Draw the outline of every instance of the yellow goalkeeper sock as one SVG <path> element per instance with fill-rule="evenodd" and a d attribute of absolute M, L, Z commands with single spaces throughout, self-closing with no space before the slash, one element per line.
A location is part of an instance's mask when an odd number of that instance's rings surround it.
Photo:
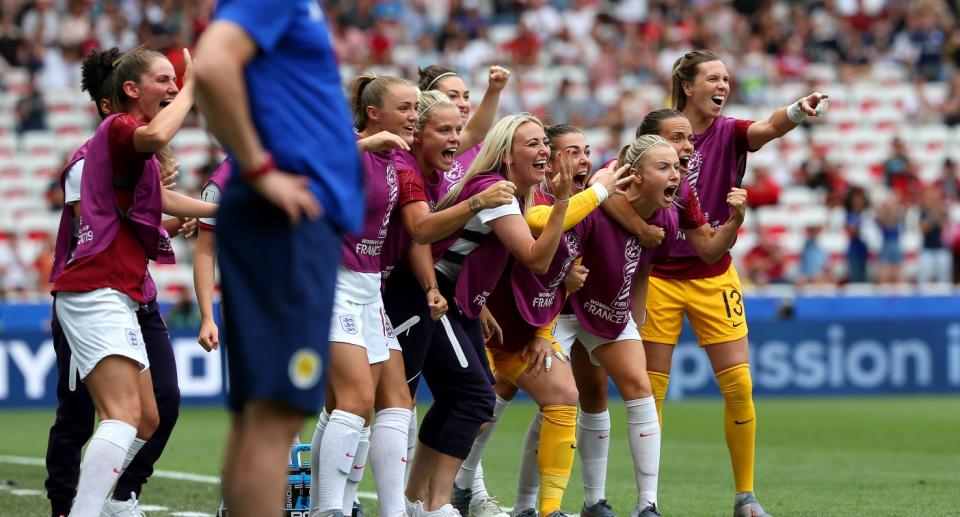
<path fill-rule="evenodd" d="M 756 414 L 752 396 L 752 382 L 748 364 L 740 364 L 718 372 L 716 376 L 724 399 L 724 429 L 731 460 L 737 492 L 753 492 L 754 466 L 756 427 Z"/>
<path fill-rule="evenodd" d="M 561 508 L 562 498 L 570 476 L 576 450 L 576 432 L 577 410 L 576 406 L 550 405 L 542 408 L 543 418 L 538 455 L 538 465 L 541 478 L 539 511 L 541 516 L 546 516 Z"/>
<path fill-rule="evenodd" d="M 661 431 L 663 428 L 662 407 L 667 391 L 670 377 L 669 374 L 652 371 L 647 370 L 651 385 L 654 399 L 655 399 L 657 413 Z"/>

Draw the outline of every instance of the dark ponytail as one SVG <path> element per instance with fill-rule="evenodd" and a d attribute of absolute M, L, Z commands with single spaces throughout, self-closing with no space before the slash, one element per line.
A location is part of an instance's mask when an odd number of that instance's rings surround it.
<path fill-rule="evenodd" d="M 672 103 L 674 108 L 682 112 L 686 106 L 687 96 L 683 89 L 683 84 L 686 83 L 691 85 L 695 82 L 696 78 L 699 73 L 699 65 L 711 61 L 722 61 L 719 55 L 709 50 L 696 50 L 687 53 L 680 57 L 675 63 L 672 70 L 671 86 L 672 90 Z"/>
<path fill-rule="evenodd" d="M 81 90 L 87 92 L 94 103 L 101 118 L 108 116 L 103 110 L 101 103 L 103 99 L 112 101 L 114 86 L 113 76 L 114 68 L 114 62 L 121 57 L 120 51 L 115 47 L 105 51 L 93 50 L 83 59 L 81 69 Z"/>
<path fill-rule="evenodd" d="M 395 76 L 379 75 L 372 73 L 365 73 L 356 77 L 351 84 L 350 108 L 353 113 L 354 125 L 357 131 L 365 131 L 367 124 L 366 106 L 372 106 L 382 108 L 385 95 L 391 86 L 397 84 L 411 84 L 406 80 Z"/>
<path fill-rule="evenodd" d="M 660 135 L 661 126 L 662 122 L 666 120 L 679 117 L 686 118 L 681 112 L 675 109 L 668 108 L 664 108 L 653 111 L 646 115 L 636 131 L 636 138 L 646 134 L 656 135 Z"/>
<path fill-rule="evenodd" d="M 142 75 L 147 72 L 155 59 L 160 58 L 166 59 L 164 55 L 152 50 L 138 48 L 132 51 L 122 55 L 113 62 L 113 94 L 111 100 L 113 110 L 117 112 L 125 110 L 129 104 L 129 100 L 122 86 L 128 81 L 139 83 Z"/>

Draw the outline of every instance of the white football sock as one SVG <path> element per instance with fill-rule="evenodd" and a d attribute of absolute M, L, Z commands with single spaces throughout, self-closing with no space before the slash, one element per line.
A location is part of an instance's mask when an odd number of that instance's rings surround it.
<path fill-rule="evenodd" d="M 498 421 L 502 414 L 510 404 L 511 400 L 506 400 L 497 395 L 492 420 L 486 423 L 484 427 L 475 440 L 473 444 L 470 452 L 462 464 L 455 478 L 455 482 L 456 486 L 462 489 L 473 487 L 477 469 L 479 465 L 486 445 L 492 435 Z M 485 487 L 482 491 L 486 492 Z"/>
<path fill-rule="evenodd" d="M 580 411 L 578 418 L 577 446 L 582 466 L 582 477 L 584 489 L 584 502 L 585 506 L 591 506 L 601 499 L 605 499 L 605 483 L 611 427 L 611 422 L 609 412 L 591 413 Z"/>
<path fill-rule="evenodd" d="M 365 420 L 360 416 L 341 410 L 333 410 L 324 430 L 317 456 L 317 462 L 312 464 L 312 473 L 317 479 L 317 488 L 316 497 L 312 501 L 311 516 L 342 509 L 343 497 L 347 477 L 351 470 Z"/>
<path fill-rule="evenodd" d="M 482 463 L 479 463 L 476 469 L 473 483 L 471 489 L 471 506 L 477 504 L 490 498 L 484 482 L 483 468 Z"/>
<path fill-rule="evenodd" d="M 410 468 L 414 459 L 417 439 L 418 421 L 417 409 L 415 405 L 411 410 L 410 420 L 408 425 L 407 444 L 405 471 L 404 484 L 408 483 L 410 472 Z"/>
<path fill-rule="evenodd" d="M 533 418 L 527 431 L 523 445 L 517 491 L 517 497 L 513 512 L 515 514 L 520 510 L 531 508 L 536 509 L 540 482 L 538 462 L 538 452 L 543 414 L 539 410 Z"/>
<path fill-rule="evenodd" d="M 657 501 L 657 487 L 658 483 L 661 436 L 654 397 L 650 396 L 640 399 L 625 401 L 626 408 L 629 440 L 635 468 L 638 494 L 638 505 L 642 508 Z"/>
<path fill-rule="evenodd" d="M 125 470 L 133 460 L 137 454 L 145 444 L 147 441 L 140 438 L 135 437 L 127 452 L 123 463 L 122 470 Z"/>
<path fill-rule="evenodd" d="M 359 485 L 362 480 L 365 470 L 366 463 L 371 444 L 371 427 L 364 427 L 361 431 L 360 440 L 357 447 L 351 470 L 348 475 L 343 498 L 343 506 L 344 514 L 348 509 L 352 509 L 358 491 Z"/>
<path fill-rule="evenodd" d="M 317 495 L 319 492 L 319 479 L 314 469 L 313 471 L 314 466 L 319 464 L 321 442 L 325 429 L 331 415 L 324 408 L 319 417 L 315 430 L 311 439 L 310 462 L 311 466 L 310 505 L 311 511 L 316 507 Z"/>
<path fill-rule="evenodd" d="M 409 408 L 387 408 L 376 413 L 371 442 L 371 465 L 373 469 L 377 488 L 380 515 L 384 517 L 394 517 L 403 515 L 405 511 L 404 494 L 405 481 L 407 434 L 411 418 Z"/>
<path fill-rule="evenodd" d="M 88 445 L 82 461 L 77 491 L 70 513 L 71 516 L 82 517 L 98 517 L 109 493 L 124 468 L 125 459 L 136 437 L 136 428 L 120 420 L 101 420 Z"/>

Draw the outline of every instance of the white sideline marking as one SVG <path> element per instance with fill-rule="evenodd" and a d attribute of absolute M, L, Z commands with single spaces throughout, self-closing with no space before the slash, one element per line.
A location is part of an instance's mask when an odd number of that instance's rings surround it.
<path fill-rule="evenodd" d="M 200 512 L 173 512 L 169 515 L 176 517 L 213 517 L 213 514 L 211 514 Z"/>
<path fill-rule="evenodd" d="M 169 507 L 154 505 L 139 505 L 139 509 L 145 512 L 165 512 L 169 511 Z"/>
<path fill-rule="evenodd" d="M 154 470 L 153 477 L 212 484 L 219 484 L 221 479 L 217 476 L 211 476 L 184 472 L 161 470 Z M 0 455 L 0 463 L 11 464 L 45 467 L 45 460 L 40 458 L 5 455 Z M 366 499 L 377 499 L 376 493 L 370 492 L 358 492 L 358 497 Z M 36 495 L 44 495 L 39 490 Z M 0 486 L 0 490 L 8 488 Z M 208 515 L 206 514 L 197 514 L 200 515 Z"/>
<path fill-rule="evenodd" d="M 45 494 L 42 491 L 33 489 L 11 489 L 10 491 L 13 495 L 20 496 L 42 496 Z"/>

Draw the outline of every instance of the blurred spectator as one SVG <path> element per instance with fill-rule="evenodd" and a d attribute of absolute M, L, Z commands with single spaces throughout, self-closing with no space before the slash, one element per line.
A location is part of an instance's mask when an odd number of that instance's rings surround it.
<path fill-rule="evenodd" d="M 46 116 L 46 108 L 43 97 L 36 83 L 36 74 L 30 74 L 28 80 L 26 94 L 16 103 L 16 114 L 18 120 L 16 130 L 19 135 L 29 131 L 39 131 L 47 129 Z"/>
<path fill-rule="evenodd" d="M 124 53 L 133 49 L 137 44 L 137 38 L 124 15 L 117 10 L 108 14 L 106 13 L 102 16 L 97 24 L 96 32 L 101 48 L 107 49 L 115 47 Z"/>
<path fill-rule="evenodd" d="M 754 167 L 753 172 L 753 181 L 748 185 L 744 186 L 748 194 L 748 205 L 753 208 L 778 204 L 781 190 L 781 188 L 773 178 L 767 165 L 759 165 Z"/>
<path fill-rule="evenodd" d="M 939 190 L 941 196 L 948 202 L 955 202 L 960 200 L 960 169 L 954 161 L 950 158 L 946 158 L 943 164 L 941 176 L 937 181 L 935 185 Z"/>
<path fill-rule="evenodd" d="M 776 71 L 768 55 L 765 51 L 763 39 L 757 35 L 748 37 L 746 53 L 739 58 L 737 65 L 737 80 L 735 84 L 742 102 L 749 105 L 758 105 L 764 102 L 767 84 L 773 77 Z"/>
<path fill-rule="evenodd" d="M 505 44 L 504 49 L 511 55 L 511 62 L 514 67 L 533 67 L 538 65 L 539 61 L 539 55 L 541 44 L 536 32 L 530 29 L 525 25 L 521 24 L 515 37 Z"/>
<path fill-rule="evenodd" d="M 848 183 L 844 178 L 839 166 L 827 160 L 824 150 L 814 146 L 812 156 L 802 163 L 795 175 L 796 182 L 812 189 L 822 191 L 825 196 L 825 203 L 829 206 L 840 206 L 849 188 Z"/>
<path fill-rule="evenodd" d="M 564 27 L 575 41 L 580 42 L 587 40 L 590 36 L 598 13 L 596 2 L 588 0 L 573 0 L 569 9 L 561 13 L 561 16 Z"/>
<path fill-rule="evenodd" d="M 799 268 L 797 278 L 797 285 L 806 285 L 811 284 L 815 285 L 834 284 L 833 278 L 828 268 L 829 262 L 828 255 L 818 242 L 818 238 L 823 228 L 817 224 L 806 227 L 806 238 L 801 249 L 799 261 Z"/>
<path fill-rule="evenodd" d="M 809 67 L 809 60 L 805 54 L 803 46 L 804 42 L 799 36 L 792 36 L 786 42 L 784 46 L 784 50 L 777 58 L 777 67 L 780 77 L 786 80 L 795 80 L 805 78 Z"/>
<path fill-rule="evenodd" d="M 54 261 L 55 241 L 55 236 L 47 240 L 43 248 L 39 253 L 34 262 L 34 266 L 37 276 L 37 292 L 47 294 L 51 291 L 52 285 L 49 281 L 53 266 Z"/>
<path fill-rule="evenodd" d="M 848 239 L 848 247 L 846 252 L 847 274 L 847 281 L 853 283 L 865 283 L 867 279 L 867 266 L 869 251 L 863 236 L 863 232 L 869 206 L 869 200 L 864 189 L 860 187 L 852 187 L 847 195 L 844 204 L 846 213 L 844 226 Z"/>
<path fill-rule="evenodd" d="M 777 240 L 776 236 L 771 230 L 760 228 L 759 233 L 759 239 L 756 245 L 747 252 L 743 259 L 744 266 L 747 278 L 758 287 L 773 283 L 782 283 L 786 281 L 785 274 L 785 255 Z"/>
<path fill-rule="evenodd" d="M 25 36 L 35 38 L 37 42 L 45 46 L 52 46 L 56 44 L 59 34 L 59 27 L 60 21 L 59 14 L 55 8 L 53 0 L 36 0 L 31 8 L 26 11 L 22 18 L 21 25 Z"/>
<path fill-rule="evenodd" d="M 188 289 L 183 286 L 177 286 L 177 300 L 163 318 L 170 330 L 195 330 L 199 328 L 201 320 L 198 309 L 191 293 L 193 289 Z"/>
<path fill-rule="evenodd" d="M 562 26 L 562 20 L 559 13 L 554 6 L 550 4 L 545 0 L 529 0 L 529 4 L 520 16 L 521 25 L 526 29 L 538 35 L 545 41 L 551 38 L 561 30 Z"/>
<path fill-rule="evenodd" d="M 87 0 L 69 0 L 68 5 L 68 12 L 60 22 L 59 31 L 59 44 L 64 47 L 79 47 L 83 45 L 91 38 L 92 32 L 92 24 L 87 6 Z"/>
<path fill-rule="evenodd" d="M 357 27 L 350 24 L 346 17 L 342 17 L 332 24 L 332 29 L 331 33 L 338 62 L 361 65 L 366 65 L 368 52 L 366 38 L 363 32 Z"/>
<path fill-rule="evenodd" d="M 894 183 L 900 181 L 899 179 L 906 174 L 910 164 L 910 159 L 908 155 L 906 146 L 901 138 L 895 137 L 891 142 L 891 155 L 882 163 L 884 181 L 887 186 L 893 187 Z"/>
<path fill-rule="evenodd" d="M 952 268 L 950 251 L 945 245 L 943 238 L 949 222 L 947 210 L 937 188 L 928 188 L 924 192 L 920 213 L 919 228 L 922 238 L 922 244 L 919 254 L 917 268 L 917 283 L 931 282 L 950 283 Z"/>
<path fill-rule="evenodd" d="M 21 65 L 22 59 L 21 50 L 23 38 L 21 28 L 14 22 L 14 13 L 7 9 L 0 9 L 0 61 L 11 66 L 17 66 Z M 3 87 L 3 82 L 0 78 L 0 87 Z M 0 74 L 1 77 L 6 74 Z"/>
<path fill-rule="evenodd" d="M 27 289 L 28 280 L 26 268 L 21 263 L 17 251 L 17 245 L 15 239 L 6 243 L 0 242 L 0 296 L 9 299 L 18 299 L 22 298 L 23 294 Z"/>
<path fill-rule="evenodd" d="M 943 116 L 943 122 L 948 126 L 953 127 L 960 124 L 960 72 L 954 71 L 950 78 L 945 100 L 940 109 Z"/>
<path fill-rule="evenodd" d="M 916 74 L 930 81 L 938 81 L 943 80 L 943 49 L 946 38 L 946 34 L 939 24 L 938 15 L 942 13 L 930 2 L 920 1 L 911 6 L 912 11 L 907 20 L 907 31 L 901 34 L 901 38 L 907 38 L 915 54 L 913 63 Z"/>
<path fill-rule="evenodd" d="M 880 284 L 891 284 L 900 282 L 902 278 L 902 265 L 904 254 L 900 240 L 903 227 L 903 209 L 896 199 L 891 198 L 886 200 L 879 205 L 876 211 L 876 220 L 882 239 L 881 247 L 878 255 L 876 281 Z"/>
<path fill-rule="evenodd" d="M 50 182 L 45 193 L 46 200 L 48 209 L 53 213 L 57 213 L 61 212 L 64 204 L 64 197 L 65 199 L 64 191 L 58 180 L 55 180 Z"/>
<path fill-rule="evenodd" d="M 952 280 L 954 284 L 960 284 L 960 223 L 952 223 L 948 241 L 950 245 L 952 264 Z"/>

